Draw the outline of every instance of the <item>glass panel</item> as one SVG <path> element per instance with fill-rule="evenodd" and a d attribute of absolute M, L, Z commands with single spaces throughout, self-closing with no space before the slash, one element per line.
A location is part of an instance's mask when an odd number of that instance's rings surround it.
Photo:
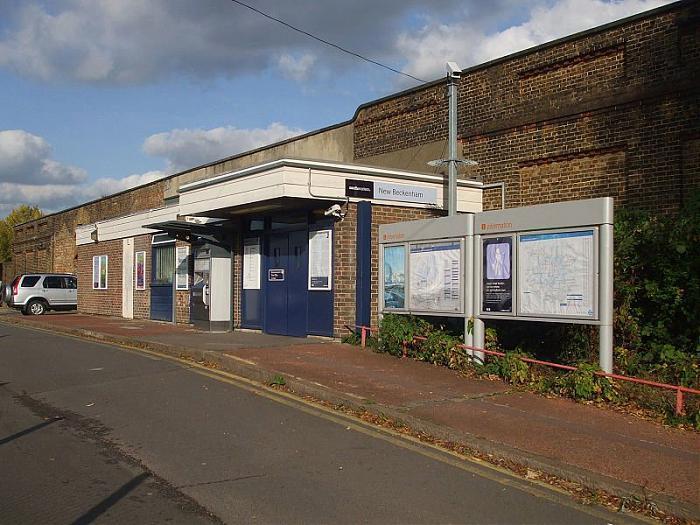
<path fill-rule="evenodd" d="M 175 269 L 175 247 L 171 245 L 160 246 L 154 247 L 153 252 L 154 263 L 155 265 L 152 280 L 153 284 L 158 284 L 163 285 L 168 284 L 172 284 L 173 273 Z"/>
<path fill-rule="evenodd" d="M 59 289 L 63 288 L 63 278 L 56 276 L 47 276 L 44 280 L 43 287 L 51 289 Z"/>
<path fill-rule="evenodd" d="M 26 287 L 34 287 L 39 280 L 41 278 L 38 276 L 28 276 L 24 278 L 22 282 L 21 287 L 25 288 Z"/>
<path fill-rule="evenodd" d="M 264 230 L 264 219 L 250 219 L 248 225 L 248 230 L 251 231 L 260 231 Z"/>
<path fill-rule="evenodd" d="M 77 289 L 77 279 L 73 277 L 65 277 L 65 288 L 70 289 Z"/>

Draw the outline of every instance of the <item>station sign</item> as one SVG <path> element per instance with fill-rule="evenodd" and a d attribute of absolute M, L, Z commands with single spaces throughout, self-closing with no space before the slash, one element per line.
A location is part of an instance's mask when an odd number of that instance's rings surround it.
<path fill-rule="evenodd" d="M 429 187 L 389 183 L 367 180 L 362 180 L 346 179 L 345 184 L 345 195 L 348 197 L 395 201 L 408 203 L 437 204 L 437 189 Z"/>

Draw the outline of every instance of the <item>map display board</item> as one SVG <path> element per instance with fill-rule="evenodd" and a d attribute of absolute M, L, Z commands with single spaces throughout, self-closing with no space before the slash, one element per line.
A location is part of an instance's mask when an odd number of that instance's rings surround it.
<path fill-rule="evenodd" d="M 482 311 L 490 313 L 512 313 L 513 305 L 513 236 L 508 236 L 487 238 L 483 239 L 482 251 L 483 255 L 482 288 Z"/>
<path fill-rule="evenodd" d="M 461 293 L 462 285 L 461 244 L 458 240 L 443 242 L 411 244 L 410 249 L 409 272 L 410 272 L 409 289 L 410 298 L 409 302 L 411 310 L 427 312 L 460 312 L 462 308 Z"/>
<path fill-rule="evenodd" d="M 384 274 L 383 293 L 384 308 L 391 309 L 405 309 L 405 282 L 406 260 L 406 248 L 403 244 L 399 246 L 388 246 L 384 248 L 383 255 Z"/>
<path fill-rule="evenodd" d="M 595 289 L 596 285 L 595 268 L 595 251 L 594 230 L 589 230 L 531 234 L 521 234 L 518 239 L 518 314 L 543 317 L 552 316 L 593 319 L 595 315 Z"/>

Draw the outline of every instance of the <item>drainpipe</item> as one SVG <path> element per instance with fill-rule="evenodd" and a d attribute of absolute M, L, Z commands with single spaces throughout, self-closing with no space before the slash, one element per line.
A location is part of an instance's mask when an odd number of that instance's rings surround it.
<path fill-rule="evenodd" d="M 486 190 L 487 189 L 491 189 L 500 188 L 501 192 L 501 209 L 505 209 L 505 193 L 506 191 L 504 182 L 496 182 L 498 183 L 493 183 L 482 185 L 482 189 Z"/>

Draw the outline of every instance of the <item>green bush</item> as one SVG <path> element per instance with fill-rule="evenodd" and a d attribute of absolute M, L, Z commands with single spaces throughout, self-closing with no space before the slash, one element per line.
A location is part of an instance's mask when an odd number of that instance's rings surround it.
<path fill-rule="evenodd" d="M 410 315 L 391 314 L 387 314 L 383 316 L 379 326 L 379 330 L 377 346 L 377 351 L 389 353 L 393 355 L 401 356 L 403 352 L 403 343 L 412 343 L 414 336 L 421 336 L 426 334 L 430 331 L 431 327 L 430 323 L 418 317 Z"/>
<path fill-rule="evenodd" d="M 599 400 L 612 401 L 616 399 L 616 392 L 612 383 L 607 377 L 595 375 L 600 370 L 597 366 L 587 363 L 580 363 L 577 370 L 566 375 L 563 380 L 563 385 L 566 393 L 575 399 L 584 400 Z"/>

